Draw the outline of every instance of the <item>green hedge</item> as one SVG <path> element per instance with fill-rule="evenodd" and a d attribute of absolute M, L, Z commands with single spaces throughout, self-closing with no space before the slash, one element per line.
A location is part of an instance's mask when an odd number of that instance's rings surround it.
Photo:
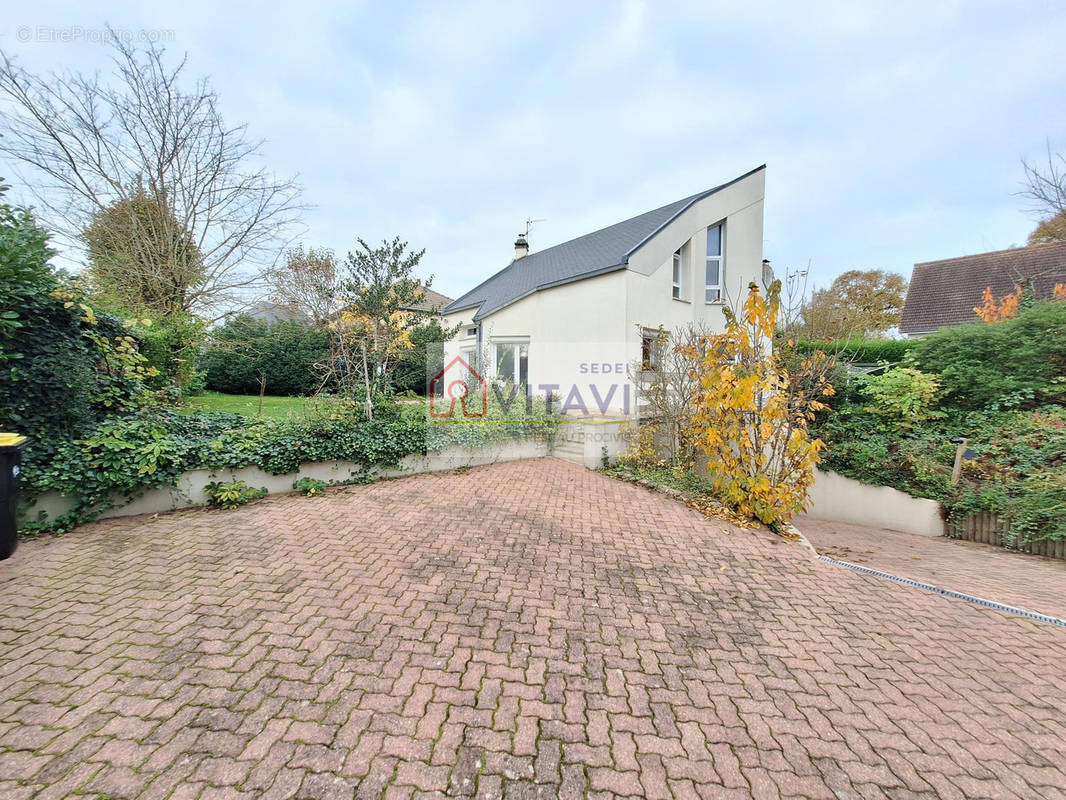
<path fill-rule="evenodd" d="M 1023 309 L 1016 318 L 994 324 L 980 323 L 942 329 L 935 334 L 916 342 L 912 354 L 915 364 L 925 372 L 938 373 L 946 393 L 945 404 L 967 411 L 1023 409 L 1066 402 L 1066 302 L 1042 302 Z"/>
<path fill-rule="evenodd" d="M 30 448 L 39 454 L 47 453 L 56 441 L 84 435 L 106 415 L 144 401 L 143 369 L 129 333 L 118 318 L 95 311 L 69 277 L 51 267 L 47 233 L 28 211 L 3 202 L 7 187 L 0 185 L 0 430 L 17 432 L 31 437 Z"/>
<path fill-rule="evenodd" d="M 894 364 L 902 361 L 918 342 L 913 340 L 851 339 L 838 341 L 820 342 L 801 341 L 796 344 L 796 349 L 802 353 L 808 353 L 818 350 L 858 363 L 869 364 L 884 362 Z"/>
<path fill-rule="evenodd" d="M 258 394 L 260 390 L 260 375 L 266 377 L 265 392 L 272 395 L 293 396 L 312 394 L 320 387 L 322 373 L 321 367 L 329 356 L 329 335 L 326 330 L 292 321 L 269 323 L 241 315 L 213 331 L 200 361 L 200 368 L 205 374 L 206 389 L 232 394 Z"/>

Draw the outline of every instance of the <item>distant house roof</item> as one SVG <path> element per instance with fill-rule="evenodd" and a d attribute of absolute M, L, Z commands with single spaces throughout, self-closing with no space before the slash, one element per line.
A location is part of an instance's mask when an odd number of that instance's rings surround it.
<path fill-rule="evenodd" d="M 279 322 L 298 322 L 305 323 L 309 321 L 307 316 L 300 311 L 281 305 L 269 302 L 257 302 L 242 313 L 257 321 L 272 324 Z"/>
<path fill-rule="evenodd" d="M 473 319 L 480 319 L 536 291 L 625 268 L 630 255 L 655 234 L 696 202 L 764 169 L 764 165 L 729 182 L 583 236 L 512 261 L 508 266 L 445 307 L 444 314 L 481 306 Z"/>
<path fill-rule="evenodd" d="M 1038 297 L 1050 297 L 1055 283 L 1066 283 L 1066 242 L 1051 243 L 916 264 L 913 269 L 900 324 L 900 332 L 907 334 L 929 333 L 943 327 L 969 323 L 978 320 L 973 308 L 980 306 L 985 288 L 990 287 L 997 300 L 1015 289 L 1015 285 L 1032 286 Z"/>
<path fill-rule="evenodd" d="M 428 288 L 424 288 L 425 297 L 423 301 L 412 306 L 407 309 L 428 312 L 438 312 L 446 306 L 454 301 L 449 297 Z"/>

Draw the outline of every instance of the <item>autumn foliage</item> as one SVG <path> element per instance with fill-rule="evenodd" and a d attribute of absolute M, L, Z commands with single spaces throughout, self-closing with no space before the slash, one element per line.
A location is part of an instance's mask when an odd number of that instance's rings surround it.
<path fill-rule="evenodd" d="M 979 318 L 986 322 L 998 322 L 1016 317 L 1023 297 L 1023 290 L 1022 286 L 1016 286 L 1014 291 L 1004 296 L 997 302 L 990 286 L 984 289 L 982 297 L 982 304 L 973 309 Z M 1066 301 L 1066 284 L 1056 284 L 1053 288 L 1052 298 L 1058 301 Z"/>
<path fill-rule="evenodd" d="M 835 393 L 828 379 L 830 360 L 824 352 L 816 351 L 797 360 L 790 371 L 781 356 L 773 351 L 771 341 L 780 305 L 781 281 L 776 281 L 765 296 L 755 283 L 750 284 L 748 295 L 739 315 L 726 308 L 726 332 L 702 336 L 698 342 L 683 349 L 699 386 L 694 403 L 691 439 L 707 457 L 708 470 L 716 496 L 733 509 L 773 527 L 804 510 L 823 442 L 809 435 L 808 426 L 817 412 L 827 407 L 820 399 Z"/>

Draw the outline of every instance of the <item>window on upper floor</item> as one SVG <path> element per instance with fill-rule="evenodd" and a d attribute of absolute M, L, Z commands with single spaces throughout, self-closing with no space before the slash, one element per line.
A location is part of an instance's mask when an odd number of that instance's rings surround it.
<path fill-rule="evenodd" d="M 683 284 L 684 280 L 684 269 L 682 251 L 680 248 L 673 254 L 672 261 L 672 297 L 675 299 L 683 299 L 683 294 L 684 288 Z"/>
<path fill-rule="evenodd" d="M 724 224 L 720 224 L 707 228 L 707 241 L 705 275 L 705 302 L 710 303 L 720 302 L 722 298 L 722 292 L 724 284 Z"/>

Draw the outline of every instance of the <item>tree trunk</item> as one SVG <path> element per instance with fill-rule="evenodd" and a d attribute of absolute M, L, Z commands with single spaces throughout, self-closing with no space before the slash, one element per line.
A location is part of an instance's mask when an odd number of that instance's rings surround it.
<path fill-rule="evenodd" d="M 373 405 L 371 397 L 371 387 L 369 366 L 366 349 L 365 345 L 362 349 L 363 372 L 364 378 L 365 400 L 364 399 L 366 419 L 373 420 Z"/>
<path fill-rule="evenodd" d="M 265 394 L 266 378 L 265 374 L 261 374 L 259 382 L 260 386 L 258 408 L 258 416 L 262 417 L 264 397 Z"/>

